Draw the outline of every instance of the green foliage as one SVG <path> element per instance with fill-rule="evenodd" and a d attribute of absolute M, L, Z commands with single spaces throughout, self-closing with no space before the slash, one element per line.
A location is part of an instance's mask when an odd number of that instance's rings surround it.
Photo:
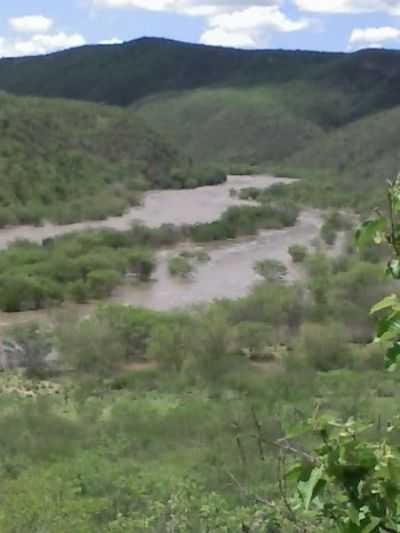
<path fill-rule="evenodd" d="M 60 223 L 68 223 L 90 219 L 103 219 L 109 216 L 120 216 L 131 205 L 139 205 L 141 198 L 140 191 L 151 188 L 183 188 L 224 182 L 226 174 L 214 168 L 201 169 L 195 166 L 137 116 L 108 106 L 55 100 L 14 97 L 0 93 L 0 177 L 1 183 L 0 206 L 0 225 L 19 224 L 40 224 L 45 218 Z"/>
<path fill-rule="evenodd" d="M 279 281 L 285 278 L 287 273 L 287 269 L 284 264 L 278 261 L 274 260 L 264 260 L 262 261 L 258 261 L 254 267 L 255 271 L 267 281 Z"/>
<path fill-rule="evenodd" d="M 80 303 L 109 296 L 126 274 L 134 276 L 141 281 L 148 281 L 155 267 L 154 254 L 147 248 L 136 246 L 134 234 L 107 230 L 102 231 L 91 231 L 68 235 L 40 245 L 22 241 L 14 244 L 0 253 L 0 307 L 3 311 L 10 312 L 44 308 L 55 302 L 59 302 L 69 298 Z"/>
<path fill-rule="evenodd" d="M 368 437 L 369 426 L 351 419 L 344 424 L 330 417 L 318 417 L 310 423 L 310 428 L 320 443 L 314 454 L 295 466 L 289 474 L 298 480 L 299 499 L 307 512 L 314 507 L 316 514 L 327 518 L 330 524 L 340 532 L 369 533 L 384 531 L 398 531 L 399 527 L 398 501 L 400 497 L 400 486 L 398 476 L 400 465 L 399 451 L 389 443 L 394 426 L 389 426 L 387 434 L 384 438 L 376 442 Z"/>
<path fill-rule="evenodd" d="M 183 278 L 187 278 L 191 274 L 193 270 L 193 266 L 190 260 L 185 257 L 179 256 L 174 256 L 169 259 L 168 264 L 168 270 L 171 276 L 174 276 Z"/>
<path fill-rule="evenodd" d="M 356 235 L 358 246 L 363 246 L 371 242 L 379 244 L 384 242 L 388 243 L 393 252 L 393 257 L 389 260 L 386 270 L 386 274 L 396 280 L 400 279 L 400 242 L 399 227 L 400 205 L 400 175 L 388 184 L 388 218 L 381 214 L 363 223 L 357 231 Z M 386 367 L 392 370 L 396 368 L 398 360 L 400 356 L 400 301 L 395 293 L 394 295 L 387 297 L 372 308 L 371 315 L 380 314 L 381 317 L 378 324 L 376 340 L 383 343 L 387 346 L 387 350 L 385 362 Z"/>
<path fill-rule="evenodd" d="M 300 346 L 307 359 L 308 364 L 319 371 L 329 371 L 352 366 L 351 352 L 346 341 L 346 336 L 343 331 L 343 325 L 330 323 L 329 325 L 313 324 L 306 324 L 303 328 L 300 342 Z"/>
<path fill-rule="evenodd" d="M 58 348 L 63 361 L 67 368 L 71 368 L 84 372 L 93 372 L 106 373 L 112 369 L 118 363 L 123 360 L 124 352 L 123 347 L 117 332 L 113 331 L 110 326 L 103 321 L 96 319 L 86 319 L 74 324 L 66 323 L 59 328 L 58 335 Z"/>
<path fill-rule="evenodd" d="M 288 251 L 294 263 L 303 263 L 307 257 L 308 253 L 307 247 L 306 247 L 302 245 L 293 245 L 289 247 Z"/>
<path fill-rule="evenodd" d="M 295 225 L 299 212 L 297 207 L 293 204 L 282 204 L 265 204 L 256 207 L 250 206 L 230 207 L 224 212 L 218 221 L 194 225 L 190 230 L 191 239 L 196 242 L 206 242 L 237 238 L 244 235 L 251 235 L 255 234 L 262 229 L 278 229 Z"/>
<path fill-rule="evenodd" d="M 397 417 L 395 422 L 388 421 L 386 435 L 379 431 L 379 438 L 374 441 L 370 434 L 374 425 L 356 422 L 352 417 L 345 423 L 330 416 L 320 416 L 318 412 L 310 425 L 313 434 L 321 442 L 312 454 L 298 452 L 301 459 L 293 468 L 290 473 L 296 479 L 299 498 L 306 512 L 313 510 L 315 518 L 322 517 L 340 532 L 369 533 L 394 532 L 400 529 L 399 513 L 400 491 L 399 475 L 400 469 L 400 449 L 398 445 Z M 380 214 L 362 224 L 356 233 L 357 246 L 363 246 L 371 241 L 377 243 L 386 241 L 392 248 L 394 258 L 389 261 L 386 273 L 396 280 L 400 277 L 398 266 L 400 253 L 398 232 L 400 205 L 400 177 L 389 183 L 388 190 L 389 214 L 387 218 Z M 393 370 L 397 367 L 399 357 L 400 303 L 398 296 L 394 294 L 383 299 L 372 308 L 371 315 L 384 313 L 378 324 L 376 341 L 387 345 L 387 351 L 385 361 L 386 367 Z M 325 334 L 320 337 L 329 348 Z M 392 433 L 397 433 L 396 437 L 392 439 Z"/>

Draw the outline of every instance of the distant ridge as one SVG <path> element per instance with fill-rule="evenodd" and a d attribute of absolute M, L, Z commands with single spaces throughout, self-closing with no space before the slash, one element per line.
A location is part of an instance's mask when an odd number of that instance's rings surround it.
<path fill-rule="evenodd" d="M 371 61 L 383 58 L 391 72 L 400 55 L 396 53 L 383 51 L 370 51 L 354 54 L 276 50 L 243 50 L 186 43 L 165 39 L 146 37 L 116 45 L 91 45 L 42 56 L 0 60 L 0 89 L 16 94 L 78 99 L 126 106 L 150 94 L 215 85 L 251 85 L 263 83 L 281 83 L 296 79 L 318 79 L 326 82 L 340 78 L 337 74 L 349 64 L 359 64 L 360 83 L 369 82 L 371 71 L 361 65 L 366 57 Z"/>

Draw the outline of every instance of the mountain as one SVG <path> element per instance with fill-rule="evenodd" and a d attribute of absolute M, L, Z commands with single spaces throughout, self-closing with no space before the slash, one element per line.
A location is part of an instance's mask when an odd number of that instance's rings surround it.
<path fill-rule="evenodd" d="M 334 89 L 365 96 L 356 106 L 352 114 L 364 114 L 374 109 L 400 104 L 400 52 L 381 50 L 367 50 L 352 54 L 273 50 L 242 50 L 191 44 L 156 38 L 143 38 L 118 45 L 86 46 L 44 56 L 7 59 L 0 60 L 0 89 L 16 94 L 77 99 L 125 106 L 151 94 L 213 86 L 238 87 L 260 85 L 276 85 L 301 81 L 327 89 Z"/>
<path fill-rule="evenodd" d="M 277 83 L 301 78 L 320 66 L 328 66 L 342 55 L 301 52 L 271 51 L 247 51 L 183 43 L 164 39 L 144 38 L 119 45 L 86 46 L 39 57 L 4 59 L 0 61 L 0 89 L 16 94 L 77 99 L 126 106 L 139 99 L 155 93 L 218 85 L 238 85 L 260 83 Z"/>

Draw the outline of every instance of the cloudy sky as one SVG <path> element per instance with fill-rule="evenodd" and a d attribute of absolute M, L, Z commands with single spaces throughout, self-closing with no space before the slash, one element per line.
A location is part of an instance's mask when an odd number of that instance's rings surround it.
<path fill-rule="evenodd" d="M 115 43 L 145 36 L 162 36 L 191 42 L 248 48 L 282 48 L 351 51 L 367 47 L 400 48 L 400 0 L 11 0 L 3 0 L 0 4 L 0 57 L 39 54 L 90 43 Z"/>

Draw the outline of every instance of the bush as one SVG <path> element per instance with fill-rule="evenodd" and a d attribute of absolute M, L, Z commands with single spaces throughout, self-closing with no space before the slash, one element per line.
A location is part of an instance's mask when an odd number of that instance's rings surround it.
<path fill-rule="evenodd" d="M 180 315 L 176 315 L 172 313 L 167 314 L 155 311 L 132 307 L 121 305 L 101 305 L 96 312 L 96 317 L 100 323 L 104 323 L 106 327 L 111 328 L 122 344 L 125 358 L 136 357 L 144 357 L 149 340 L 155 330 L 164 325 L 174 325 L 175 321 L 180 321 Z"/>
<path fill-rule="evenodd" d="M 308 254 L 308 252 L 307 247 L 306 247 L 302 245 L 294 245 L 289 247 L 288 251 L 294 263 L 300 263 L 304 262 Z"/>
<path fill-rule="evenodd" d="M 351 353 L 342 325 L 336 324 L 325 325 L 308 323 L 303 326 L 301 334 L 300 346 L 308 364 L 313 368 L 319 371 L 325 372 L 338 369 L 351 367 L 353 363 Z"/>
<path fill-rule="evenodd" d="M 193 266 L 190 260 L 184 257 L 180 256 L 176 256 L 169 259 L 168 264 L 168 269 L 170 274 L 177 277 L 186 278 L 193 272 Z"/>
<path fill-rule="evenodd" d="M 255 271 L 266 280 L 271 282 L 283 280 L 287 274 L 287 270 L 286 266 L 282 263 L 278 261 L 274 260 L 264 260 L 257 262 L 254 268 Z"/>
<path fill-rule="evenodd" d="M 74 323 L 70 323 L 62 324 L 57 330 L 56 335 L 62 359 L 66 367 L 78 370 L 82 372 L 96 372 L 102 374 L 106 373 L 113 369 L 116 365 L 124 359 L 124 349 L 118 334 L 108 325 L 96 318 L 87 319 Z"/>
<path fill-rule="evenodd" d="M 104 269 L 105 270 L 96 270 L 89 273 L 87 277 L 87 284 L 90 294 L 95 298 L 103 298 L 109 296 L 116 287 L 117 287 L 121 280 L 121 275 L 116 272 L 117 271 Z"/>
<path fill-rule="evenodd" d="M 154 257 L 152 253 L 146 250 L 137 250 L 128 253 L 127 257 L 128 267 L 129 272 L 135 274 L 139 280 L 144 282 L 149 281 L 153 272 L 155 268 L 155 262 Z"/>
<path fill-rule="evenodd" d="M 39 278 L 31 277 L 21 274 L 5 276 L 0 278 L 0 308 L 6 312 L 16 312 L 40 309 L 46 307 L 51 301 L 60 301 L 62 298 L 62 292 L 57 285 L 50 280 Z"/>
<path fill-rule="evenodd" d="M 322 239 L 326 244 L 330 246 L 334 244 L 335 244 L 337 237 L 337 231 L 329 222 L 325 222 L 321 228 L 321 230 L 320 234 Z"/>
<path fill-rule="evenodd" d="M 255 360 L 259 359 L 266 360 L 271 359 L 271 350 L 268 350 L 274 343 L 272 327 L 264 323 L 254 322 L 240 322 L 235 328 L 233 332 L 235 351 L 242 354 L 251 359 Z"/>

